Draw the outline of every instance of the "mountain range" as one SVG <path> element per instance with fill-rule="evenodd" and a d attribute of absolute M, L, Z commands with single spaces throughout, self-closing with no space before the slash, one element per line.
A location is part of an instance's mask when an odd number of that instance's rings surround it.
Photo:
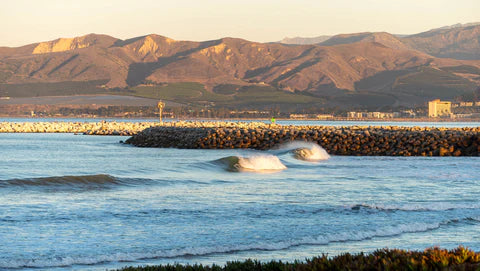
<path fill-rule="evenodd" d="M 419 105 L 432 98 L 453 99 L 457 97 L 469 97 L 480 88 L 480 24 L 470 24 L 435 29 L 413 35 L 402 36 L 381 32 L 370 32 L 338 35 L 317 39 L 315 44 L 258 43 L 236 38 L 225 38 L 202 42 L 180 41 L 154 34 L 123 40 L 106 35 L 91 34 L 73 38 L 65 38 L 18 47 L 0 47 L 0 96 L 17 97 L 92 94 L 116 94 L 169 100 L 185 104 L 233 107 L 252 107 L 276 105 L 287 106 L 359 107 L 374 108 Z M 306 43 L 299 38 L 298 43 Z"/>

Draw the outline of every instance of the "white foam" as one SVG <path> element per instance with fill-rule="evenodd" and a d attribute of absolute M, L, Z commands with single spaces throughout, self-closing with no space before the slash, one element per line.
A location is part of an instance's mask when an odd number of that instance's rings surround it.
<path fill-rule="evenodd" d="M 322 147 L 315 143 L 311 142 L 294 141 L 281 146 L 281 149 L 293 150 L 295 158 L 306 161 L 314 161 L 329 160 L 330 156 Z"/>
<path fill-rule="evenodd" d="M 278 171 L 283 170 L 287 168 L 280 160 L 277 156 L 271 155 L 256 155 L 249 157 L 239 157 L 238 163 L 234 166 L 240 171 Z"/>
<path fill-rule="evenodd" d="M 480 209 L 480 204 L 476 203 L 459 203 L 437 202 L 426 202 L 424 203 L 412 203 L 390 204 L 363 204 L 350 206 L 347 208 L 362 208 L 383 210 L 390 211 L 442 211 L 452 210 L 459 209 Z"/>
<path fill-rule="evenodd" d="M 125 262 L 145 259 L 164 258 L 173 258 L 187 256 L 199 256 L 217 253 L 231 253 L 240 251 L 263 250 L 267 250 L 271 251 L 287 249 L 291 247 L 303 245 L 326 245 L 333 242 L 340 242 L 359 241 L 379 237 L 383 237 L 394 236 L 406 233 L 424 232 L 436 229 L 452 222 L 471 218 L 465 218 L 457 220 L 451 220 L 435 223 L 412 223 L 390 226 L 381 227 L 374 230 L 358 231 L 353 231 L 338 233 L 320 235 L 315 237 L 306 237 L 297 239 L 266 243 L 267 242 L 260 242 L 251 244 L 203 247 L 189 247 L 140 253 L 141 252 L 125 253 L 116 253 L 108 255 L 103 255 L 72 257 L 73 256 L 48 258 L 15 260 L 0 259 L 0 268 L 23 268 L 27 267 L 34 268 L 47 268 L 77 265 L 90 265 L 111 262 Z"/>

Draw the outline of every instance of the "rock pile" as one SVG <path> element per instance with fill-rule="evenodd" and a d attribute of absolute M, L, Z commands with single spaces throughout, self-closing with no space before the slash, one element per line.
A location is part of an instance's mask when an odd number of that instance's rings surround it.
<path fill-rule="evenodd" d="M 121 135 L 130 136 L 147 128 L 157 125 L 159 123 L 149 122 L 142 122 L 138 123 L 128 122 L 107 122 L 101 121 L 103 122 L 18 122 L 20 123 L 12 122 L 0 122 L 0 133 L 82 133 L 90 135 Z"/>
<path fill-rule="evenodd" d="M 470 128 L 446 128 L 402 127 L 393 126 L 381 127 L 359 126 L 336 127 L 330 126 L 289 126 L 273 125 L 255 122 L 249 123 L 223 122 L 167 122 L 160 125 L 158 122 L 102 122 L 24 122 L 20 123 L 4 122 L 0 123 L 0 133 L 81 133 L 91 135 L 117 135 L 132 136 L 126 143 L 142 147 L 166 147 L 215 149 L 250 148 L 263 150 L 273 148 L 281 144 L 297 140 L 315 142 L 324 148 L 328 153 L 336 155 L 366 155 L 389 156 L 478 156 L 480 152 L 480 127 Z"/>
<path fill-rule="evenodd" d="M 202 122 L 198 121 L 193 122 L 189 121 L 165 122 L 161 124 L 158 122 L 108 122 L 104 121 L 96 122 L 56 122 L 0 122 L 0 133 L 82 133 L 88 135 L 114 135 L 131 136 L 148 128 L 157 126 L 168 127 L 206 128 L 217 127 L 235 127 L 242 128 L 262 127 L 267 124 L 257 122 L 247 123 L 224 122 L 206 121 Z"/>
<path fill-rule="evenodd" d="M 435 128 L 413 127 L 398 127 L 394 126 L 382 127 L 358 126 L 342 127 L 320 126 L 286 126 L 259 124 L 235 124 L 218 127 L 197 127 L 193 126 L 187 127 L 168 127 L 162 126 L 149 128 L 128 139 L 126 143 L 141 147 L 166 147 L 212 149 L 248 148 L 263 150 L 273 148 L 278 145 L 297 140 L 315 142 L 324 148 L 328 153 L 336 155 L 365 155 L 388 156 L 478 156 L 480 152 L 480 127 L 474 128 Z"/>

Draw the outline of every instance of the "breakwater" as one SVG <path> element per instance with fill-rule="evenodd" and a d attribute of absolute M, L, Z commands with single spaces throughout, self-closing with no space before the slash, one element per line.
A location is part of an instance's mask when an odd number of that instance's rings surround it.
<path fill-rule="evenodd" d="M 136 123 L 130 122 L 106 122 L 102 121 L 100 122 L 17 122 L 0 122 L 0 133 L 79 133 L 93 135 L 132 135 L 147 128 L 157 125 L 159 123 L 147 122 L 140 122 Z"/>
<path fill-rule="evenodd" d="M 230 122 L 217 122 L 207 121 L 203 122 L 197 121 L 185 121 L 167 122 L 161 123 L 153 121 L 154 122 L 121 122 L 113 121 L 109 122 L 105 121 L 93 122 L 69 122 L 56 121 L 52 122 L 0 122 L 0 133 L 79 133 L 87 135 L 115 135 L 130 136 L 151 127 L 161 126 L 162 127 L 174 127 L 197 128 L 226 127 L 255 127 L 265 125 L 264 123 L 258 123 L 242 124 Z"/>
<path fill-rule="evenodd" d="M 233 124 L 216 127 L 170 127 L 162 126 L 149 128 L 128 139 L 126 143 L 141 147 L 167 147 L 197 149 L 216 149 L 249 148 L 263 150 L 271 149 L 292 141 L 305 141 L 314 142 L 321 146 L 330 154 L 338 155 L 415 156 L 480 156 L 480 127 L 468 128 L 398 127 L 394 126 L 382 127 L 360 126 L 339 127 L 323 126 L 288 126 L 257 124 Z"/>
<path fill-rule="evenodd" d="M 259 122 L 244 123 L 230 122 L 194 122 L 184 121 L 159 123 L 155 122 L 101 122 L 0 122 L 0 133 L 80 133 L 88 135 L 114 135 L 133 136 L 125 142 L 140 147 L 167 147 L 197 149 L 216 149 L 249 148 L 263 150 L 275 148 L 279 145 L 293 141 L 305 141 L 314 142 L 323 147 L 328 153 L 336 155 L 366 155 L 389 156 L 480 156 L 480 127 L 453 128 L 407 127 L 388 126 L 384 127 L 362 126 L 347 126 L 343 127 L 325 126 L 290 126 L 272 125 Z"/>

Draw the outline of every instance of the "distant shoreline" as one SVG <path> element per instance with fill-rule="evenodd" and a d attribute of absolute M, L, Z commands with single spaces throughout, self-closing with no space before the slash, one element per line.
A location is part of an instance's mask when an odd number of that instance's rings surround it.
<path fill-rule="evenodd" d="M 334 122 L 344 121 L 345 122 L 409 122 L 413 123 L 418 122 L 436 122 L 440 123 L 449 122 L 480 122 L 480 118 L 456 119 L 422 118 L 391 118 L 387 119 L 367 118 L 351 118 L 337 117 L 335 118 L 326 119 L 308 118 L 276 118 L 276 121 L 311 121 Z M 11 118 L 14 119 L 22 119 L 37 120 L 41 121 L 43 119 L 82 119 L 103 120 L 107 119 L 130 120 L 142 119 L 143 120 L 152 120 L 152 122 L 158 122 L 158 117 L 123 117 L 107 116 L 103 117 L 93 116 L 60 116 L 38 117 L 32 117 L 23 115 L 15 116 L 10 116 L 0 115 L 0 118 L 5 119 Z M 271 118 L 177 118 L 164 118 L 164 122 L 179 121 L 266 121 L 270 122 Z"/>

